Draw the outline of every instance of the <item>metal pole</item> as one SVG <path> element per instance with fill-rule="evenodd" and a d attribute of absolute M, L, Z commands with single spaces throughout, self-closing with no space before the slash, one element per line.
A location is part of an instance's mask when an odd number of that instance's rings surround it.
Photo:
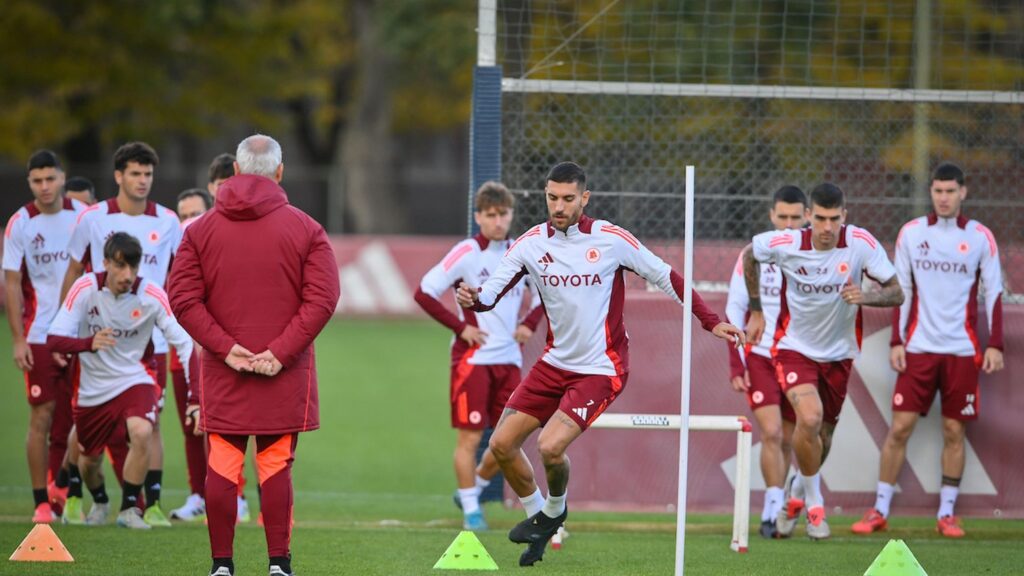
<path fill-rule="evenodd" d="M 914 103 L 913 146 L 913 196 L 914 216 L 929 212 L 931 204 L 929 190 L 930 135 L 929 122 L 930 104 L 922 102 Z M 929 87 L 931 68 L 931 0 L 917 0 L 915 14 L 915 66 L 914 89 L 925 90 Z"/>
<path fill-rule="evenodd" d="M 689 428 L 692 341 L 693 232 L 694 224 L 694 191 L 695 171 L 693 166 L 686 166 L 686 176 L 684 231 L 684 272 L 682 360 L 680 414 L 681 418 L 679 456 L 679 473 L 677 505 L 677 524 L 675 566 L 675 576 L 681 576 L 684 572 L 685 542 L 685 529 L 687 502 L 688 436 Z"/>

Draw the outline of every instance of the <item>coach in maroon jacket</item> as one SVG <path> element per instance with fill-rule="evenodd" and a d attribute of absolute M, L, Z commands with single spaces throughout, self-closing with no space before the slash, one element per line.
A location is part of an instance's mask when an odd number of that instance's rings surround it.
<path fill-rule="evenodd" d="M 279 185 L 283 172 L 281 146 L 270 137 L 256 134 L 242 141 L 237 148 L 236 174 L 219 187 L 216 207 L 188 227 L 173 266 L 170 299 L 177 320 L 203 347 L 199 388 L 199 422 L 206 434 L 209 450 L 206 490 L 208 522 L 214 564 L 210 575 L 233 576 L 232 552 L 236 511 L 236 490 L 249 434 L 256 437 L 258 472 L 271 575 L 291 575 L 289 544 L 293 496 L 290 472 L 298 433 L 319 428 L 317 385 L 313 341 L 334 312 L 339 296 L 337 263 L 323 228 L 305 213 L 289 205 L 284 191 Z"/>

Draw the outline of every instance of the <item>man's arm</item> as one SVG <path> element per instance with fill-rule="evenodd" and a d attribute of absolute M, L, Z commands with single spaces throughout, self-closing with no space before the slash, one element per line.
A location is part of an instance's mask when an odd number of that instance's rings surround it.
<path fill-rule="evenodd" d="M 340 292 L 337 263 L 326 234 L 322 227 L 317 226 L 312 235 L 310 249 L 305 261 L 302 274 L 302 301 L 296 314 L 280 335 L 268 344 L 268 350 L 284 368 L 292 365 L 311 344 L 333 315 L 340 296 Z"/>
<path fill-rule="evenodd" d="M 73 284 L 84 274 L 84 264 L 71 256 L 63 281 L 60 294 L 60 302 L 64 301 Z"/>
<path fill-rule="evenodd" d="M 62 303 L 48 331 L 47 343 L 55 352 L 68 353 L 94 352 L 114 346 L 116 342 L 112 334 L 112 328 L 104 328 L 95 334 L 87 337 L 79 337 L 79 326 L 85 316 L 89 296 L 96 288 L 91 277 L 86 277 L 81 279 L 72 286 L 71 296 Z"/>
<path fill-rule="evenodd" d="M 173 281 L 168 292 L 171 309 L 180 325 L 200 343 L 206 351 L 221 359 L 228 358 L 236 342 L 212 316 L 206 306 L 205 281 L 199 256 L 190 234 L 186 233 L 185 239 L 181 244 L 171 270 Z"/>
<path fill-rule="evenodd" d="M 483 345 L 487 336 L 476 327 L 469 324 L 446 308 L 439 299 L 443 292 L 455 285 L 456 281 L 465 276 L 466 264 L 472 257 L 473 247 L 464 241 L 456 244 L 441 261 L 425 274 L 414 296 L 416 303 L 437 322 L 447 327 L 456 335 L 472 345 Z"/>
<path fill-rule="evenodd" d="M 749 300 L 745 284 L 743 270 L 742 251 L 730 280 L 726 309 L 726 317 L 729 322 L 740 329 L 744 329 L 748 310 Z M 735 387 L 743 381 L 746 369 L 740 349 L 734 346 L 728 346 L 728 355 L 730 367 L 730 379 Z"/>
<path fill-rule="evenodd" d="M 749 342 L 760 342 L 764 332 L 765 324 L 760 296 L 760 262 L 755 258 L 753 244 L 748 244 L 741 253 L 744 281 L 748 297 L 748 307 L 750 314 L 746 326 L 746 335 Z"/>
<path fill-rule="evenodd" d="M 857 304 L 876 307 L 891 307 L 898 306 L 904 302 L 904 292 L 898 280 L 897 276 L 894 275 L 886 281 L 882 283 L 880 289 L 866 292 L 862 292 L 859 287 L 851 284 L 846 286 L 841 293 L 854 295 L 847 301 L 851 304 Z M 859 300 L 855 295 L 860 294 Z"/>
<path fill-rule="evenodd" d="M 21 291 L 22 275 L 20 271 L 5 270 L 5 282 L 7 317 L 13 341 L 13 353 L 14 361 L 19 370 L 27 372 L 33 368 L 33 357 L 31 349 L 27 342 L 22 321 L 23 296 Z"/>
<path fill-rule="evenodd" d="M 490 310 L 528 273 L 522 255 L 526 243 L 534 236 L 539 235 L 539 227 L 534 227 L 516 240 L 503 257 L 498 267 L 482 286 L 478 288 L 474 288 L 463 282 L 457 287 L 456 299 L 460 306 L 479 312 Z"/>
<path fill-rule="evenodd" d="M 886 278 L 880 289 L 867 292 L 862 292 L 859 285 L 854 285 L 849 277 L 847 284 L 840 293 L 844 300 L 851 305 L 862 305 L 876 307 L 889 307 L 901 305 L 905 301 L 904 290 L 899 280 L 897 270 L 890 262 L 881 243 L 876 240 L 866 230 L 860 229 L 854 232 L 853 248 L 862 254 L 865 263 L 863 272 L 873 279 Z"/>
<path fill-rule="evenodd" d="M 1003 282 L 998 247 L 994 236 L 989 229 L 981 224 L 977 224 L 977 230 L 985 236 L 987 241 L 980 263 L 980 274 L 985 290 L 985 304 L 990 336 L 984 355 L 982 370 L 987 374 L 1002 370 L 1004 366 L 1003 350 L 1002 303 L 1001 299 L 1003 286 Z"/>
<path fill-rule="evenodd" d="M 153 283 L 148 283 L 144 290 L 145 296 L 149 298 L 155 314 L 155 324 L 163 333 L 169 343 L 173 346 L 184 371 L 187 382 L 191 393 L 190 361 L 194 345 L 192 337 L 181 327 L 172 313 L 166 292 L 160 287 Z"/>

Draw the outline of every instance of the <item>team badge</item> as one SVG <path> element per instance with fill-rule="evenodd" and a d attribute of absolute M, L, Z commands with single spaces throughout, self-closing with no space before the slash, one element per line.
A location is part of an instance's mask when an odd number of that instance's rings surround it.
<path fill-rule="evenodd" d="M 894 393 L 893 401 L 894 405 L 899 406 L 903 405 L 904 400 L 904 396 L 900 393 L 896 393 L 895 395 Z"/>
<path fill-rule="evenodd" d="M 138 319 L 142 316 L 142 312 L 141 309 L 137 308 L 132 310 L 131 314 L 131 318 L 134 319 Z"/>
<path fill-rule="evenodd" d="M 30 393 L 33 398 L 37 398 L 41 396 L 42 391 L 40 386 L 36 385 L 32 385 L 30 389 Z"/>
<path fill-rule="evenodd" d="M 796 372 L 789 372 L 786 376 L 786 380 L 788 384 L 793 384 L 797 382 L 798 376 Z"/>
<path fill-rule="evenodd" d="M 840 275 L 847 275 L 850 271 L 850 265 L 846 262 L 842 262 L 838 265 L 837 270 Z"/>
<path fill-rule="evenodd" d="M 588 262 L 595 263 L 599 261 L 601 257 L 601 252 L 596 248 L 589 248 L 586 252 L 585 256 Z"/>
<path fill-rule="evenodd" d="M 149 241 L 152 243 L 156 243 L 160 240 L 160 236 L 158 232 L 156 231 L 151 231 L 149 235 Z"/>
<path fill-rule="evenodd" d="M 969 252 L 969 244 L 965 242 L 961 242 L 958 247 L 959 252 L 963 254 L 965 254 Z"/>
<path fill-rule="evenodd" d="M 764 400 L 764 395 L 762 391 L 755 391 L 752 396 L 752 399 L 755 404 L 761 404 Z"/>
<path fill-rule="evenodd" d="M 482 417 L 479 411 L 472 411 L 469 415 L 469 419 L 470 423 L 475 424 L 480 424 Z"/>

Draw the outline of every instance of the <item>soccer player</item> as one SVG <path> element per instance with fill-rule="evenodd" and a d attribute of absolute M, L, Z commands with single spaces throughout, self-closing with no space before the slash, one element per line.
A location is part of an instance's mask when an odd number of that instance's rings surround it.
<path fill-rule="evenodd" d="M 948 163 L 936 167 L 929 186 L 934 212 L 905 223 L 897 239 L 895 260 L 899 281 L 905 295 L 905 303 L 894 312 L 890 362 L 898 374 L 892 401 L 893 419 L 881 453 L 880 472 L 875 506 L 851 527 L 855 534 L 869 534 L 886 528 L 895 485 L 905 457 L 907 443 L 921 414 L 926 416 L 937 393 L 941 399 L 943 430 L 942 475 L 936 530 L 944 537 L 961 538 L 965 533 L 953 511 L 965 465 L 965 431 L 967 422 L 977 419 L 979 410 L 979 369 L 988 374 L 1004 369 L 1001 308 L 1002 280 L 998 246 L 992 232 L 982 224 L 963 215 L 961 209 L 967 194 L 963 169 Z M 977 333 L 979 279 L 983 284 L 990 340 L 983 352 Z"/>
<path fill-rule="evenodd" d="M 157 416 L 158 386 L 142 360 L 155 326 L 159 326 L 177 349 L 182 360 L 187 363 L 192 350 L 192 340 L 174 319 L 165 293 L 159 285 L 139 276 L 140 262 L 144 256 L 142 245 L 132 234 L 116 231 L 103 245 L 103 272 L 88 274 L 76 281 L 50 327 L 48 342 L 56 351 L 79 354 L 81 368 L 75 406 L 75 420 L 82 452 L 78 465 L 95 501 L 86 521 L 92 525 L 105 524 L 110 502 L 99 474 L 101 450 L 110 442 L 128 439 L 129 449 L 125 464 L 122 502 L 116 525 L 136 529 L 150 529 L 139 506 L 139 498 L 149 462 L 148 451 Z"/>
<path fill-rule="evenodd" d="M 26 447 L 28 465 L 35 504 L 33 522 L 48 523 L 56 519 L 48 494 L 48 477 L 55 479 L 60 473 L 71 425 L 71 383 L 67 368 L 58 364 L 46 342 L 46 333 L 60 305 L 60 288 L 68 263 L 67 247 L 77 214 L 85 208 L 82 203 L 63 197 L 64 175 L 59 158 L 50 150 L 39 150 L 31 156 L 27 164 L 28 182 L 34 200 L 20 208 L 9 219 L 5 232 L 3 259 L 5 281 L 7 316 L 13 340 L 13 355 L 16 366 L 25 373 L 26 395 L 31 410 Z"/>
<path fill-rule="evenodd" d="M 799 230 L 770 231 L 757 235 L 743 253 L 744 276 L 748 289 L 750 316 L 747 326 L 748 341 L 760 343 L 765 327 L 760 282 L 762 263 L 774 263 L 783 273 L 779 312 L 771 348 L 778 380 L 797 417 L 792 443 L 799 467 L 798 481 L 803 489 L 808 518 L 807 533 L 812 540 L 830 537 L 820 487 L 820 467 L 829 450 L 832 436 L 845 396 L 853 358 L 860 353 L 861 306 L 890 307 L 902 304 L 903 296 L 895 271 L 880 243 L 865 229 L 845 224 L 846 212 L 843 192 L 839 187 L 825 182 L 813 189 L 807 214 L 812 226 Z M 783 537 L 791 534 L 800 510 L 797 506 L 792 517 L 780 513 L 777 517 L 777 530 Z M 862 291 L 860 286 L 865 275 L 882 284 L 879 290 Z"/>
<path fill-rule="evenodd" d="M 760 464 L 767 488 L 761 518 L 760 535 L 769 539 L 778 536 L 775 521 L 784 503 L 784 484 L 791 452 L 791 441 L 795 417 L 791 406 L 784 396 L 771 359 L 772 331 L 766 330 L 759 342 L 750 342 L 742 351 L 734 346 L 728 346 L 731 372 L 731 384 L 734 390 L 745 393 L 760 432 L 762 442 Z M 803 191 L 794 185 L 780 187 L 773 195 L 768 217 L 776 230 L 801 229 L 806 223 L 807 198 Z M 779 313 L 779 303 L 783 277 L 775 264 L 761 264 L 760 269 L 760 297 L 766 325 L 774 327 Z M 749 307 L 748 295 L 743 275 L 742 259 L 739 259 L 730 283 L 726 311 L 728 321 L 741 329 L 745 326 Z"/>
<path fill-rule="evenodd" d="M 302 211 L 289 205 L 286 193 L 279 185 L 284 173 L 281 147 L 273 138 L 255 134 L 242 141 L 237 148 L 236 175 L 220 186 L 217 207 L 189 226 L 173 270 L 170 301 L 181 322 L 202 346 L 201 427 L 206 433 L 209 451 L 206 484 L 207 515 L 213 563 L 210 576 L 230 576 L 234 573 L 233 548 L 238 485 L 249 436 L 256 436 L 257 465 L 271 576 L 292 576 L 290 547 L 293 494 L 292 469 L 299 433 L 319 428 L 317 377 L 313 341 L 334 313 L 339 297 L 338 265 L 324 228 Z"/>
<path fill-rule="evenodd" d="M 221 184 L 235 174 L 234 168 L 235 160 L 235 156 L 229 153 L 223 153 L 214 158 L 208 169 L 208 180 L 207 189 L 212 198 L 216 198 L 217 192 Z"/>
<path fill-rule="evenodd" d="M 85 205 L 90 206 L 96 203 L 95 189 L 93 183 L 85 177 L 76 177 L 67 178 L 65 185 L 65 196 L 72 199 L 77 200 Z"/>
<path fill-rule="evenodd" d="M 184 367 L 174 353 L 170 357 L 170 370 L 178 416 L 183 430 L 188 479 L 191 493 L 182 506 L 169 512 L 171 519 L 190 521 L 205 518 L 205 482 L 207 463 L 203 436 L 192 434 L 194 416 L 190 412 L 198 410 L 198 399 L 189 399 Z M 192 188 L 181 192 L 177 199 L 177 212 L 183 230 L 213 206 L 212 198 L 206 189 Z"/>
<path fill-rule="evenodd" d="M 123 231 L 134 235 L 144 248 L 139 273 L 149 281 L 159 286 L 165 284 L 170 263 L 180 243 L 181 231 L 176 213 L 149 200 L 155 169 L 159 162 L 157 154 L 149 145 L 142 142 L 131 142 L 120 147 L 114 154 L 114 176 L 119 188 L 117 196 L 89 208 L 80 215 L 69 244 L 70 261 L 64 281 L 63 292 L 65 296 L 73 283 L 82 275 L 85 261 L 91 261 L 93 272 L 104 272 L 101 248 L 111 233 Z M 163 447 L 158 419 L 155 426 L 157 433 L 151 435 L 150 468 L 145 479 L 146 520 L 150 525 L 171 526 L 159 503 L 162 479 Z M 146 359 L 162 392 L 158 397 L 158 407 L 162 408 L 166 381 L 168 345 L 159 328 L 153 330 L 153 353 Z"/>
<path fill-rule="evenodd" d="M 529 517 L 511 530 L 508 537 L 514 542 L 530 544 L 520 558 L 520 566 L 532 565 L 542 558 L 547 542 L 567 518 L 566 500 L 570 466 L 565 451 L 619 395 L 627 383 L 629 367 L 628 338 L 623 324 L 624 272 L 631 270 L 680 302 L 684 291 L 683 279 L 628 232 L 606 221 L 593 219 L 583 214 L 590 197 L 583 168 L 569 161 L 555 165 L 547 175 L 545 192 L 550 220 L 531 228 L 512 244 L 497 268 L 478 289 L 463 280 L 456 295 L 460 306 L 479 312 L 491 310 L 527 273 L 539 291 L 549 320 L 548 344 L 544 354 L 512 394 L 488 445 Z M 738 343 L 743 341 L 742 331 L 721 321 L 694 291 L 693 310 L 704 328 L 718 337 Z M 546 501 L 537 486 L 531 465 L 522 449 L 523 442 L 540 427 L 538 445 L 546 471 L 549 493 Z"/>
<path fill-rule="evenodd" d="M 480 508 L 479 495 L 499 470 L 492 455 L 486 452 L 477 473 L 476 453 L 485 429 L 496 424 L 509 397 L 519 382 L 522 357 L 520 346 L 531 337 L 543 313 L 538 295 L 531 303 L 532 310 L 520 323 L 518 319 L 523 297 L 527 290 L 526 282 L 517 283 L 506 298 L 491 311 L 479 314 L 459 309 L 459 315 L 453 314 L 438 300 L 444 292 L 457 286 L 464 279 L 480 283 L 497 268 L 511 243 L 507 239 L 514 208 L 514 198 L 503 184 L 487 181 L 478 190 L 475 199 L 474 218 L 481 231 L 475 236 L 457 243 L 442 260 L 425 275 L 414 298 L 430 316 L 454 332 L 451 348 L 451 373 L 449 397 L 451 408 L 451 424 L 457 431 L 454 461 L 459 500 L 464 516 L 464 529 L 484 531 L 487 527 Z"/>

